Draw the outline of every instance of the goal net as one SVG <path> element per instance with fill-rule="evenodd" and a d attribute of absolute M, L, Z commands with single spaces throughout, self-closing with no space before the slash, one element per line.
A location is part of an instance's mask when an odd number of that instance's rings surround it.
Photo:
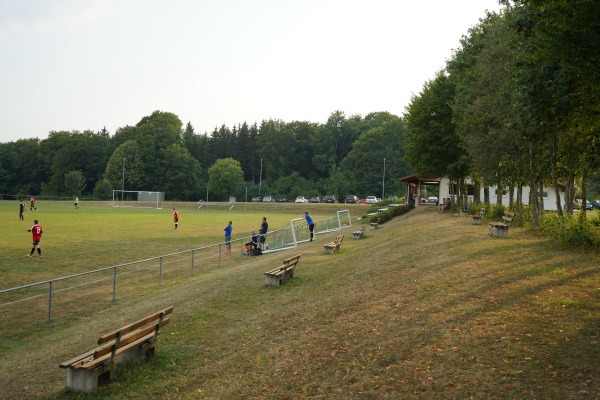
<path fill-rule="evenodd" d="M 288 227 L 273 231 L 268 232 L 266 236 L 267 247 L 262 252 L 277 251 L 297 247 L 298 243 L 306 242 L 310 240 L 310 232 L 307 224 L 305 218 L 291 219 Z M 338 231 L 343 228 L 351 226 L 351 221 L 350 214 L 348 210 L 337 211 L 335 216 L 316 221 L 315 222 L 314 234 L 317 235 L 323 233 L 334 231 Z"/>
<path fill-rule="evenodd" d="M 162 204 L 164 200 L 164 192 L 135 191 L 113 190 L 113 207 L 127 207 L 150 208 L 162 209 Z"/>

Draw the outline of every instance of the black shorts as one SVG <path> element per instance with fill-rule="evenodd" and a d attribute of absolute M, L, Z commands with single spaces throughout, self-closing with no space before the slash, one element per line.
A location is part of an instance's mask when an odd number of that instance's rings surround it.
<path fill-rule="evenodd" d="M 265 243 L 266 239 L 266 236 L 265 235 L 261 235 L 259 238 L 260 243 Z"/>
<path fill-rule="evenodd" d="M 33 241 L 33 246 L 35 246 L 39 245 L 39 241 Z"/>

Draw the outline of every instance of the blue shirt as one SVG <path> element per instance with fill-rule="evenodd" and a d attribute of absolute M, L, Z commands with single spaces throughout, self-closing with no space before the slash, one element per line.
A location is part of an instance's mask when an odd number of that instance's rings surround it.
<path fill-rule="evenodd" d="M 232 230 L 232 225 L 227 225 L 229 226 L 225 227 L 224 232 L 225 230 L 225 236 L 231 236 Z"/>
<path fill-rule="evenodd" d="M 310 215 L 309 214 L 305 214 L 305 217 L 308 225 L 310 225 L 314 224 L 314 223 Z"/>

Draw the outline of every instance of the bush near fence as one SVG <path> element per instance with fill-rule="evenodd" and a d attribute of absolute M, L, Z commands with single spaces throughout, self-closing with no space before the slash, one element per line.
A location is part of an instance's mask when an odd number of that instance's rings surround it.
<path fill-rule="evenodd" d="M 393 217 L 405 214 L 406 213 L 411 210 L 415 206 L 403 205 L 398 205 L 400 206 L 389 207 L 388 211 L 384 211 L 371 216 L 368 220 L 372 223 L 377 223 L 382 224 L 392 219 Z"/>

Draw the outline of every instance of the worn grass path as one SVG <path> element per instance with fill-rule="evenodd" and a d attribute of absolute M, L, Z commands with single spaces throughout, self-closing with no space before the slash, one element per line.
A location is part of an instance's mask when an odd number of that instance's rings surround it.
<path fill-rule="evenodd" d="M 279 264 L 290 252 L 234 260 L 221 268 L 138 291 L 114 304 L 91 305 L 89 311 L 73 319 L 38 325 L 2 351 L 0 362 L 0 398 L 179 399 L 318 399 L 397 399 L 401 398 L 430 399 L 600 399 L 600 322 L 600 255 L 564 249 L 531 232 L 512 227 L 508 239 L 488 238 L 486 226 L 470 226 L 468 220 L 422 207 L 385 224 L 362 240 L 352 240 L 349 228 L 339 254 L 324 255 L 322 245 L 335 237 L 335 233 L 320 235 L 316 243 L 301 244 L 295 252 L 303 255 L 293 281 L 281 287 L 264 287 L 263 272 Z M 64 373 L 57 364 L 92 347 L 97 336 L 168 305 L 176 306 L 171 323 L 161 335 L 157 359 L 144 365 L 120 368 L 116 381 L 89 396 L 64 392 Z"/>

